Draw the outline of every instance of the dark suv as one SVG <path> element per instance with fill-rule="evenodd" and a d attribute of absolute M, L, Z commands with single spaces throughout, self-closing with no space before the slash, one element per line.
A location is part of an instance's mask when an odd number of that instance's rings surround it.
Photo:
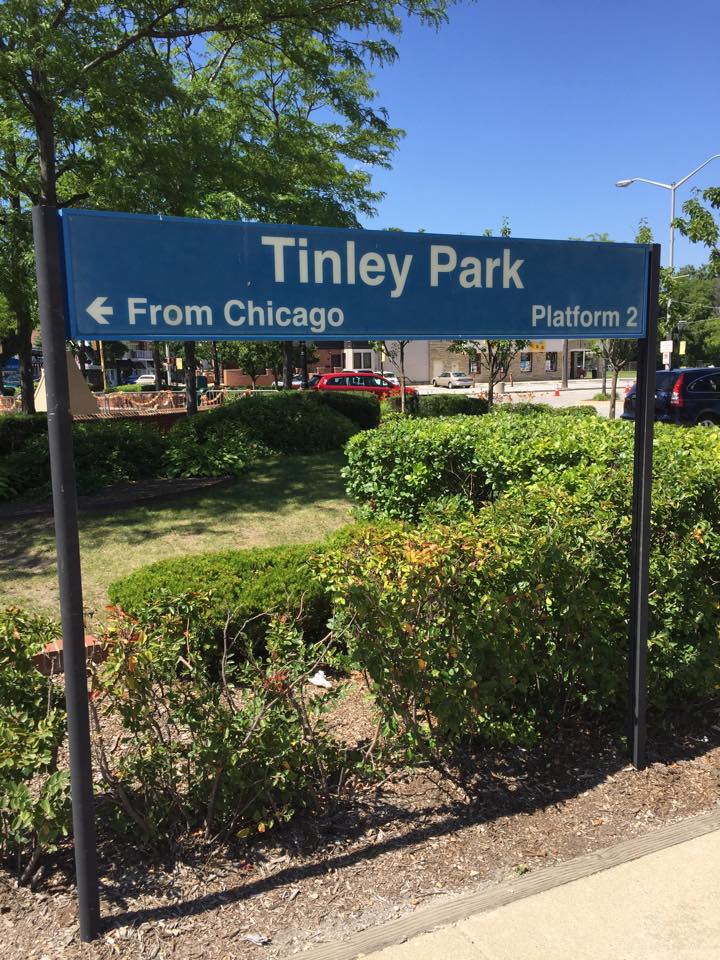
<path fill-rule="evenodd" d="M 655 392 L 655 420 L 688 425 L 720 426 L 720 367 L 703 367 L 656 371 Z M 634 420 L 636 404 L 636 383 L 626 393 L 622 418 Z"/>

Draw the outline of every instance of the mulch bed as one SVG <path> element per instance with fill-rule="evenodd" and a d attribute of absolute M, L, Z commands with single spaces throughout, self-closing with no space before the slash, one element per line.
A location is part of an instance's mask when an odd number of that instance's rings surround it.
<path fill-rule="evenodd" d="M 3 960 L 58 958 L 93 960 L 131 957 L 135 960 L 238 960 L 288 957 L 322 941 L 338 941 L 358 930 L 402 916 L 436 899 L 479 890 L 512 877 L 610 845 L 715 807 L 720 797 L 720 704 L 708 705 L 701 720 L 676 718 L 674 731 L 650 738 L 648 767 L 639 773 L 627 765 L 625 755 L 608 731 L 580 724 L 566 725 L 540 748 L 487 751 L 479 755 L 469 803 L 436 774 L 414 770 L 400 771 L 379 787 L 354 796 L 352 803 L 325 816 L 301 816 L 283 828 L 231 849 L 207 847 L 199 837 L 163 854 L 143 853 L 124 840 L 101 837 L 100 860 L 104 932 L 92 946 L 78 941 L 70 850 L 64 850 L 41 879 L 37 892 L 17 888 L 9 874 L 0 874 L 0 938 Z M 370 707 L 359 685 L 343 703 L 336 727 L 346 739 L 365 739 L 373 729 Z"/>
<path fill-rule="evenodd" d="M 232 483 L 233 478 L 229 477 L 156 479 L 134 482 L 127 482 L 114 485 L 94 494 L 82 495 L 78 497 L 78 509 L 83 512 L 111 512 L 117 509 L 140 506 L 157 501 L 170 501 L 192 494 Z M 40 501 L 16 501 L 0 504 L 0 521 L 12 521 L 50 515 L 53 511 L 52 498 L 47 498 Z"/>

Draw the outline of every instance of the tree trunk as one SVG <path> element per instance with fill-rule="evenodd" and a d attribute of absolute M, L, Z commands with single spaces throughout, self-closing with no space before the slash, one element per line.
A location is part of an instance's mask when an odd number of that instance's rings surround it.
<path fill-rule="evenodd" d="M 599 361 L 602 366 L 602 384 L 601 391 L 604 397 L 607 393 L 607 361 L 605 357 L 601 356 Z"/>
<path fill-rule="evenodd" d="M 404 415 L 406 411 L 406 384 L 404 358 L 405 345 L 402 340 L 399 343 L 399 366 L 400 366 L 401 412 Z"/>
<path fill-rule="evenodd" d="M 292 357 L 293 348 L 292 341 L 283 341 L 283 373 L 284 389 L 292 389 L 293 369 L 293 355 Z"/>
<path fill-rule="evenodd" d="M 186 341 L 185 346 L 185 374 L 186 396 L 186 410 L 188 415 L 192 415 L 196 414 L 198 409 L 197 398 L 196 363 L 196 345 L 194 341 Z"/>
<path fill-rule="evenodd" d="M 300 345 L 300 361 L 302 385 L 303 389 L 307 389 L 309 380 L 308 372 L 307 349 L 307 343 L 303 340 Z"/>
<path fill-rule="evenodd" d="M 610 402 L 609 419 L 615 419 L 616 413 L 616 401 L 617 385 L 619 372 L 618 368 L 613 367 L 611 381 L 611 393 Z"/>
<path fill-rule="evenodd" d="M 493 377 L 492 372 L 489 372 L 488 377 L 488 390 L 487 395 L 488 409 L 492 409 L 494 398 L 494 381 Z"/>
<path fill-rule="evenodd" d="M 78 351 L 77 355 L 79 367 L 81 373 L 85 378 L 86 370 L 86 365 L 85 346 L 83 341 L 78 341 Z"/>
<path fill-rule="evenodd" d="M 107 372 L 105 360 L 104 341 L 98 340 L 98 346 L 99 360 L 101 369 L 102 377 L 103 392 L 107 392 L 108 387 L 107 376 Z"/>
<path fill-rule="evenodd" d="M 32 338 L 33 324 L 30 310 L 23 305 L 22 315 L 18 314 L 17 321 L 19 339 L 18 348 L 18 353 L 20 368 L 20 379 L 22 411 L 29 414 L 35 413 L 34 391 L 35 391 L 32 366 Z"/>
<path fill-rule="evenodd" d="M 57 186 L 56 153 L 53 108 L 42 92 L 46 86 L 46 78 L 41 70 L 33 69 L 32 74 L 32 86 L 30 96 L 32 112 L 36 131 L 40 181 L 40 205 L 57 206 Z"/>
<path fill-rule="evenodd" d="M 220 361 L 217 348 L 217 344 L 215 341 L 211 341 L 211 352 L 215 390 L 220 390 L 222 386 L 222 374 Z"/>
<path fill-rule="evenodd" d="M 567 390 L 568 386 L 569 356 L 569 340 L 563 340 L 562 361 L 562 366 L 561 387 Z"/>
<path fill-rule="evenodd" d="M 153 360 L 155 377 L 155 391 L 161 391 L 163 382 L 162 371 L 162 363 L 160 343 L 156 341 L 152 343 Z"/>

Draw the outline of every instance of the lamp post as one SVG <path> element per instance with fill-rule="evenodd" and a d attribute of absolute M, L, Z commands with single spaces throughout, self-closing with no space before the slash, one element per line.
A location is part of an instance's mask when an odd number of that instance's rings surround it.
<path fill-rule="evenodd" d="M 636 178 L 617 180 L 615 186 L 622 188 L 627 187 L 636 182 L 642 182 L 669 190 L 671 195 L 671 206 L 669 236 L 668 267 L 673 271 L 674 263 L 674 224 L 676 209 L 675 197 L 677 189 L 683 185 L 713 160 L 720 159 L 720 153 L 710 157 L 681 179 L 668 184 L 643 178 Z"/>
<path fill-rule="evenodd" d="M 668 267 L 672 273 L 674 266 L 674 223 L 676 215 L 676 191 L 709 163 L 716 159 L 720 159 L 720 153 L 711 156 L 681 179 L 668 184 L 643 178 L 635 178 L 618 180 L 615 185 L 620 188 L 628 187 L 636 182 L 648 183 L 670 191 L 671 204 L 669 230 Z M 668 297 L 666 318 L 667 336 L 671 336 L 671 328 L 670 317 L 672 300 Z M 666 370 L 670 368 L 670 363 L 665 363 Z"/>

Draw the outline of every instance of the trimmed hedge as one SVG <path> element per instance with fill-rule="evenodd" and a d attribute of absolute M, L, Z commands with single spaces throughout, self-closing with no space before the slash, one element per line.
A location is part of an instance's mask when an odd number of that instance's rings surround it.
<path fill-rule="evenodd" d="M 486 397 L 479 397 L 436 394 L 434 395 L 424 395 L 420 397 L 417 415 L 421 417 L 431 417 L 465 415 L 479 415 L 488 413 L 488 405 Z"/>
<path fill-rule="evenodd" d="M 280 391 L 241 397 L 197 416 L 193 429 L 201 442 L 222 423 L 229 421 L 243 426 L 252 440 L 275 452 L 288 454 L 295 453 L 312 453 L 340 449 L 359 428 L 349 419 L 326 404 L 317 402 L 314 396 L 302 391 Z"/>
<path fill-rule="evenodd" d="M 222 648 L 224 630 L 228 630 L 231 636 L 245 627 L 248 636 L 262 646 L 271 616 L 275 614 L 288 614 L 299 620 L 308 642 L 323 638 L 330 615 L 330 603 L 325 591 L 314 578 L 310 559 L 318 550 L 318 543 L 311 544 L 229 551 L 169 559 L 146 566 L 112 583 L 108 591 L 111 602 L 131 614 L 137 615 L 163 597 L 211 596 L 193 608 L 214 638 L 218 651 Z"/>
<path fill-rule="evenodd" d="M 388 728 L 404 735 L 412 755 L 437 756 L 437 751 L 478 740 L 528 742 L 564 718 L 577 714 L 624 720 L 627 696 L 631 466 L 626 462 L 619 468 L 584 464 L 570 468 L 566 474 L 513 487 L 499 500 L 466 517 L 436 517 L 413 529 L 394 524 L 364 528 L 352 544 L 321 559 L 321 573 L 334 595 L 336 629 L 348 628 L 351 655 L 369 673 Z M 659 447 L 652 517 L 649 673 L 650 707 L 663 712 L 716 695 L 720 679 L 720 608 L 716 586 L 720 579 L 720 456 L 716 438 L 664 430 Z"/>
<path fill-rule="evenodd" d="M 362 429 L 371 429 L 377 427 L 380 421 L 380 404 L 376 395 L 370 393 L 366 394 L 358 392 L 328 391 L 312 391 L 307 395 L 346 417 Z"/>
<path fill-rule="evenodd" d="M 141 480 L 159 475 L 167 446 L 166 438 L 150 425 L 120 420 L 73 423 L 73 440 L 78 490 L 81 494 L 90 493 L 119 482 Z M 0 478 L 0 500 L 20 496 L 45 496 L 50 490 L 50 469 L 47 436 L 38 432 L 23 447 L 6 457 L 3 462 L 3 474 Z"/>
<path fill-rule="evenodd" d="M 40 435 L 47 436 L 47 417 L 45 413 L 29 414 L 11 413 L 9 414 L 0 414 L 0 456 L 5 456 L 21 450 L 34 437 Z"/>
<path fill-rule="evenodd" d="M 511 483 L 524 482 L 581 464 L 596 462 L 615 465 L 632 460 L 632 425 L 623 421 L 610 422 L 600 418 L 545 415 L 535 413 L 531 416 L 497 416 L 424 419 L 407 418 L 392 420 L 378 430 L 358 435 L 347 445 L 348 465 L 344 471 L 348 492 L 369 514 L 411 520 L 417 520 L 434 500 L 459 496 L 472 507 L 497 498 Z"/>
<path fill-rule="evenodd" d="M 367 398 L 350 398 L 328 402 L 294 392 L 247 397 L 182 420 L 164 434 L 151 424 L 121 419 L 82 422 L 72 425 L 79 493 L 91 493 L 118 482 L 167 477 L 226 476 L 240 474 L 251 461 L 271 453 L 314 453 L 342 448 L 363 421 L 369 423 L 377 413 Z M 51 486 L 46 417 L 0 416 L 0 442 L 7 452 L 0 461 L 0 500 L 47 495 Z M 343 405 L 355 422 L 334 408 Z"/>
<path fill-rule="evenodd" d="M 576 405 L 565 407 L 553 407 L 548 404 L 540 403 L 521 402 L 517 403 L 504 403 L 493 406 L 494 415 L 501 415 L 510 414 L 524 416 L 539 414 L 547 414 L 553 416 L 597 416 L 597 410 L 592 406 L 584 406 Z"/>

